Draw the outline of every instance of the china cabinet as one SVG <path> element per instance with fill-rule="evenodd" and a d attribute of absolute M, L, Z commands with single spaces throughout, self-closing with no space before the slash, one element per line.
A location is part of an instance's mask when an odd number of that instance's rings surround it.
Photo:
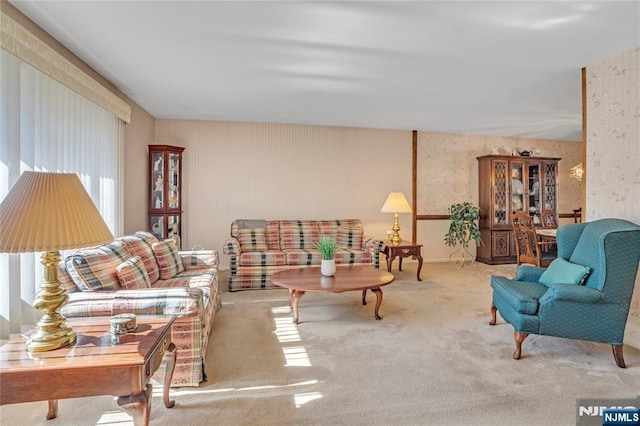
<path fill-rule="evenodd" d="M 481 218 L 479 222 L 484 246 L 478 247 L 477 260 L 490 264 L 515 263 L 516 259 L 515 244 L 511 229 L 510 215 L 518 211 L 524 211 L 533 216 L 536 226 L 540 226 L 540 212 L 548 211 L 555 216 L 555 223 L 558 223 L 557 201 L 558 197 L 557 176 L 559 157 L 536 157 L 488 155 L 478 157 L 479 183 L 479 205 L 481 209 Z"/>
<path fill-rule="evenodd" d="M 159 240 L 170 238 L 175 235 L 181 237 L 182 209 L 182 155 L 185 148 L 165 145 L 149 145 L 149 229 Z"/>

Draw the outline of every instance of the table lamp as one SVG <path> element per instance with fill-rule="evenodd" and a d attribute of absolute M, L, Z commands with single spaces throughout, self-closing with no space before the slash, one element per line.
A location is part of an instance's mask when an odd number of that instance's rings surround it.
<path fill-rule="evenodd" d="M 394 223 L 392 229 L 393 233 L 389 241 L 394 245 L 398 245 L 401 241 L 399 234 L 400 227 L 399 224 L 399 213 L 411 213 L 412 210 L 403 192 L 391 192 L 387 198 L 381 210 L 384 213 L 394 213 Z"/>
<path fill-rule="evenodd" d="M 58 279 L 58 265 L 61 258 L 59 250 L 78 248 L 103 244 L 113 241 L 114 237 L 76 174 L 65 173 L 27 172 L 22 174 L 0 205 L 0 253 L 44 252 L 40 258 L 44 268 L 44 278 L 33 306 L 44 313 L 37 325 L 36 331 L 29 338 L 26 345 L 29 352 L 43 352 L 74 344 L 77 338 L 76 334 L 66 323 L 65 317 L 59 313 L 59 309 L 69 300 Z"/>

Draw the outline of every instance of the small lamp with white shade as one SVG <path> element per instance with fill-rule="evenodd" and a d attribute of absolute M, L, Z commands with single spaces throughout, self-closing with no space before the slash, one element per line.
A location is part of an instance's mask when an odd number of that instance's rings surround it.
<path fill-rule="evenodd" d="M 387 198 L 381 210 L 382 213 L 394 213 L 394 223 L 392 229 L 393 232 L 390 239 L 390 243 L 394 245 L 399 245 L 402 240 L 399 235 L 400 228 L 399 223 L 399 213 L 412 213 L 412 209 L 403 192 L 391 192 Z"/>

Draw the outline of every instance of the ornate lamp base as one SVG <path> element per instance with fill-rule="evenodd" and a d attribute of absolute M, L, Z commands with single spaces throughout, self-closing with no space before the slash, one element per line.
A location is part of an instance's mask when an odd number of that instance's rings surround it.
<path fill-rule="evenodd" d="M 393 233 L 391 237 L 390 242 L 392 245 L 396 246 L 400 244 L 402 240 L 400 236 L 399 235 L 399 230 L 401 229 L 399 225 L 399 215 L 398 213 L 394 213 L 394 223 L 392 229 Z"/>
<path fill-rule="evenodd" d="M 68 296 L 64 292 L 58 279 L 58 272 L 57 268 L 60 261 L 60 251 L 44 252 L 40 260 L 44 267 L 44 277 L 41 286 L 41 290 L 38 294 L 33 306 L 37 309 L 44 311 L 44 315 L 38 323 L 36 332 L 28 339 L 26 346 L 29 352 L 40 352 L 54 350 L 75 343 L 77 339 L 77 335 L 71 328 L 67 326 L 65 317 L 58 312 L 60 308 L 66 304 L 68 300 Z"/>

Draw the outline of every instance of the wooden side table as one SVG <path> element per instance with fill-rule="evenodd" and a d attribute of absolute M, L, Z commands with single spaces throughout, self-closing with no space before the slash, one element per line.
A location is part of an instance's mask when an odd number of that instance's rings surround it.
<path fill-rule="evenodd" d="M 175 364 L 176 348 L 171 339 L 171 329 L 175 316 L 137 316 L 137 330 L 131 333 L 114 336 L 110 331 L 110 318 L 98 318 L 68 319 L 67 323 L 77 332 L 78 341 L 73 345 L 50 351 L 30 353 L 26 350 L 25 339 L 21 337 L 11 341 L 0 348 L 0 405 L 15 403 L 49 400 L 47 419 L 56 418 L 58 409 L 57 399 L 102 395 L 113 395 L 118 397 L 118 404 L 132 415 L 135 426 L 149 425 L 151 387 L 149 380 L 160 365 L 163 357 L 168 356 L 164 385 L 163 402 L 167 408 L 172 408 L 175 402 L 169 399 L 169 390 Z"/>
<path fill-rule="evenodd" d="M 392 264 L 396 257 L 399 257 L 399 271 L 402 271 L 402 259 L 411 256 L 418 259 L 417 280 L 421 282 L 420 274 L 423 262 L 423 259 L 421 255 L 421 244 L 414 244 L 407 242 L 402 242 L 398 245 L 387 244 L 385 250 L 381 252 L 384 253 L 387 259 L 387 268 L 388 272 L 391 272 Z"/>

